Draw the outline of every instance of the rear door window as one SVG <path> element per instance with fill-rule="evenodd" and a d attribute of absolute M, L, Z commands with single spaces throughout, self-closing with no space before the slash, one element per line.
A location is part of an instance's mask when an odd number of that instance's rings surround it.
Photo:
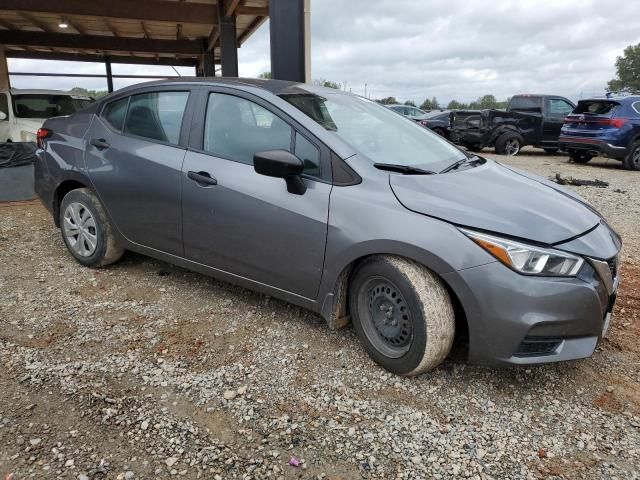
<path fill-rule="evenodd" d="M 541 112 L 542 106 L 542 101 L 541 97 L 529 96 L 517 96 L 512 98 L 509 104 L 509 109 L 512 110 L 528 112 Z"/>
<path fill-rule="evenodd" d="M 138 136 L 157 141 L 177 145 L 179 141 L 182 122 L 189 94 L 188 92 L 162 91 L 140 94 L 131 96 L 124 128 L 125 133 Z"/>
<path fill-rule="evenodd" d="M 116 130 L 120 131 L 122 130 L 129 100 L 129 96 L 110 103 L 106 105 L 103 111 L 102 116 L 107 123 Z"/>

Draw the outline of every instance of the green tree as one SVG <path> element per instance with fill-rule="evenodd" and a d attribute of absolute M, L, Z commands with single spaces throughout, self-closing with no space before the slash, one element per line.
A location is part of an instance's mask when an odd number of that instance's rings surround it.
<path fill-rule="evenodd" d="M 335 82 L 328 80 L 323 80 L 320 82 L 320 86 L 328 88 L 339 89 L 341 88 L 339 84 Z"/>
<path fill-rule="evenodd" d="M 640 44 L 628 46 L 624 51 L 623 56 L 617 57 L 615 64 L 617 73 L 617 77 L 608 82 L 609 91 L 618 93 L 621 92 L 640 92 Z"/>
<path fill-rule="evenodd" d="M 430 99 L 428 98 L 424 101 L 420 107 L 423 110 L 428 110 L 426 111 L 438 109 L 440 108 L 438 101 L 436 97 L 434 97 Z"/>
<path fill-rule="evenodd" d="M 73 95 L 88 96 L 93 98 L 98 99 L 108 94 L 108 90 L 88 90 L 84 88 L 80 87 L 74 87 L 67 92 Z"/>
<path fill-rule="evenodd" d="M 452 110 L 458 110 L 467 108 L 467 105 L 456 100 L 451 100 L 448 104 L 446 108 Z"/>
<path fill-rule="evenodd" d="M 381 99 L 374 100 L 378 103 L 385 105 L 397 104 L 399 103 L 397 99 L 395 97 L 391 96 L 390 97 L 386 97 Z"/>
<path fill-rule="evenodd" d="M 259 78 L 264 79 L 272 79 L 272 75 L 270 71 L 266 71 L 268 72 L 261 72 L 263 73 L 259 74 Z"/>
<path fill-rule="evenodd" d="M 496 108 L 498 103 L 494 95 L 490 94 L 488 94 L 483 96 L 478 99 L 479 108 L 482 109 L 489 109 Z"/>
<path fill-rule="evenodd" d="M 404 105 L 408 106 L 417 107 L 414 101 L 410 100 L 408 100 L 404 102 Z"/>

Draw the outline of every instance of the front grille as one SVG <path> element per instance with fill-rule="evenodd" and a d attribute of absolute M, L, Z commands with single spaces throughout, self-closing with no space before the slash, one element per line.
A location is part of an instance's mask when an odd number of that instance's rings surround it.
<path fill-rule="evenodd" d="M 555 352 L 562 342 L 562 338 L 558 337 L 531 337 L 527 336 L 522 342 L 513 356 L 520 357 L 540 356 L 547 355 L 551 355 Z"/>

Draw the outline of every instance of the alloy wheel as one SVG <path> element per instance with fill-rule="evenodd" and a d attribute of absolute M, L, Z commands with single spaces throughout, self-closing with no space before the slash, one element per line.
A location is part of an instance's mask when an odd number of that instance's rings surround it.
<path fill-rule="evenodd" d="M 520 144 L 517 138 L 511 138 L 505 141 L 505 151 L 507 155 L 514 156 L 518 154 L 520 149 Z"/>
<path fill-rule="evenodd" d="M 73 202 L 68 205 L 64 213 L 63 222 L 64 222 L 63 229 L 65 237 L 71 249 L 81 256 L 86 257 L 90 257 L 96 251 L 97 245 L 97 232 L 95 219 L 87 207 L 79 202 Z"/>

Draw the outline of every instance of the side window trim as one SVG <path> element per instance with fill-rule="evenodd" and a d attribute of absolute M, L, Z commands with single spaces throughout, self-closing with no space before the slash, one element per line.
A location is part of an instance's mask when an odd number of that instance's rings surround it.
<path fill-rule="evenodd" d="M 293 152 L 296 132 L 301 134 L 320 151 L 320 176 L 301 175 L 303 178 L 324 183 L 332 184 L 331 151 L 329 147 L 317 139 L 295 120 L 290 118 L 286 113 L 262 98 L 246 91 L 224 86 L 202 86 L 196 91 L 192 92 L 195 104 L 192 121 L 194 128 L 190 135 L 187 149 L 202 154 L 218 158 L 222 158 L 211 152 L 204 150 L 204 132 L 208 101 L 210 93 L 216 93 L 232 95 L 255 103 L 279 118 L 292 128 L 291 150 Z M 242 163 L 232 159 L 226 160 Z"/>

